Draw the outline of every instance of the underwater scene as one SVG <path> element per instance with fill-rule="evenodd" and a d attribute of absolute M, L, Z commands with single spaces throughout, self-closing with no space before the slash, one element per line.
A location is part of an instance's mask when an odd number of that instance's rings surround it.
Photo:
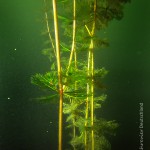
<path fill-rule="evenodd" d="M 150 47 L 150 2 L 147 0 L 143 1 L 125 0 L 27 0 L 14 0 L 12 1 L 0 0 L 0 150 L 150 150 L 150 116 Z"/>

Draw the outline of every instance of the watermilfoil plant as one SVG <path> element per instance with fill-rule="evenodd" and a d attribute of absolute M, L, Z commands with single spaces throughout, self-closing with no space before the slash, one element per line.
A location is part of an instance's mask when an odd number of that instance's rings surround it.
<path fill-rule="evenodd" d="M 123 7 L 125 3 L 129 2 L 129 0 L 51 0 L 53 1 L 44 0 L 45 8 L 44 16 L 45 24 L 45 30 L 43 33 L 47 38 L 46 45 L 48 46 L 41 52 L 48 57 L 50 61 L 50 69 L 44 74 L 37 74 L 31 77 L 32 83 L 56 93 L 52 96 L 48 96 L 47 100 L 59 95 L 59 99 L 56 97 L 56 101 L 59 101 L 59 117 L 58 144 L 58 149 L 62 150 L 62 145 L 63 141 L 62 137 L 63 119 L 63 114 L 68 116 L 66 117 L 67 126 L 66 127 L 71 129 L 70 137 L 71 136 L 70 144 L 72 145 L 72 149 L 99 150 L 111 149 L 111 146 L 106 137 L 115 134 L 114 130 L 119 126 L 114 120 L 110 121 L 106 121 L 105 119 L 96 117 L 95 110 L 100 109 L 102 104 L 106 99 L 107 95 L 104 93 L 105 87 L 101 82 L 107 73 L 108 71 L 103 67 L 96 70 L 94 66 L 94 51 L 100 49 L 109 45 L 107 39 L 100 36 L 100 32 L 107 28 L 110 21 L 114 19 L 120 20 L 123 16 Z"/>

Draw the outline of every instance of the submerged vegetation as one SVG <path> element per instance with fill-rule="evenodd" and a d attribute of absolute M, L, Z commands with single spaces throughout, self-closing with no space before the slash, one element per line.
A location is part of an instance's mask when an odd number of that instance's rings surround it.
<path fill-rule="evenodd" d="M 95 110 L 100 109 L 102 104 L 106 99 L 107 95 L 104 92 L 105 86 L 101 82 L 107 73 L 108 71 L 104 68 L 94 69 L 94 51 L 109 45 L 108 41 L 104 38 L 100 37 L 100 31 L 106 28 L 111 20 L 115 19 L 120 20 L 123 16 L 123 5 L 130 0 L 56 0 L 44 0 L 45 10 L 44 8 L 45 31 L 42 33 L 47 39 L 45 43 L 46 47 L 42 52 L 44 55 L 48 56 L 50 63 L 50 70 L 44 74 L 37 74 L 31 77 L 32 83 L 50 91 L 54 91 L 54 95 L 45 97 L 43 99 L 52 99 L 56 96 L 60 97 L 59 102 L 59 118 L 58 149 L 62 150 L 62 131 L 63 123 L 62 125 L 63 113 L 68 116 L 66 119 L 67 125 L 66 127 L 71 129 L 72 133 L 70 133 L 71 137 L 70 144 L 72 145 L 72 149 L 77 150 L 108 150 L 112 148 L 107 138 L 110 135 L 115 135 L 115 129 L 119 126 L 114 120 L 110 121 L 104 120 L 106 119 L 96 117 Z M 56 97 L 56 102 L 59 99 Z"/>

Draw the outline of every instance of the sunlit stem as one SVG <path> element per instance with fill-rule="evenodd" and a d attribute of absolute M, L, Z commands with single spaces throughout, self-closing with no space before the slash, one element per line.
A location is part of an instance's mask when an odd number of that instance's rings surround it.
<path fill-rule="evenodd" d="M 85 118 L 85 127 L 87 127 L 88 123 L 87 125 L 87 121 L 89 116 L 89 106 L 90 96 L 89 98 L 90 92 L 90 82 L 88 82 L 87 85 L 87 94 L 86 103 Z M 90 70 L 91 62 L 91 42 L 90 44 L 88 54 L 88 60 L 87 73 L 87 77 L 90 77 L 90 72 L 91 68 Z M 88 135 L 86 134 L 88 134 L 86 130 L 85 131 L 85 146 L 87 150 L 88 148 Z"/>
<path fill-rule="evenodd" d="M 93 86 L 94 78 L 93 80 L 94 72 L 94 63 L 93 48 L 94 48 L 93 45 L 93 39 L 91 39 L 91 74 L 92 78 L 91 85 L 91 125 L 92 129 L 91 134 L 92 148 L 92 150 L 94 150 L 94 133 L 93 129 L 94 123 L 94 84 Z"/>
<path fill-rule="evenodd" d="M 59 43 L 60 45 L 59 38 L 58 26 L 57 11 L 56 0 L 52 0 L 53 6 L 54 23 L 55 39 L 56 50 L 57 58 L 57 65 L 58 73 L 59 89 L 60 98 L 59 103 L 59 122 L 58 137 L 58 150 L 62 150 L 62 121 L 63 105 L 63 93 L 62 78 L 61 64 L 60 59 L 60 48 Z"/>
<path fill-rule="evenodd" d="M 93 150 L 95 149 L 94 146 L 94 129 L 93 131 L 94 123 L 94 52 L 93 54 L 94 48 L 94 42 L 92 38 L 91 40 L 91 74 L 92 78 L 91 89 L 91 95 L 92 93 L 91 98 L 91 128 L 92 126 L 91 135 L 91 147 L 92 145 L 91 149 Z M 92 37 L 94 36 L 95 32 L 96 15 L 97 0 L 94 0 L 94 19 L 91 33 Z"/>
<path fill-rule="evenodd" d="M 87 84 L 87 95 L 86 110 L 86 120 L 89 116 L 88 115 L 88 110 L 90 107 L 90 111 L 91 125 L 91 147 L 92 149 L 90 150 L 94 150 L 94 133 L 93 129 L 94 123 L 94 87 L 93 82 L 94 82 L 93 78 L 94 74 L 94 55 L 93 57 L 94 42 L 92 38 L 91 39 L 89 48 L 88 59 L 88 76 L 90 80 Z M 87 134 L 86 132 L 85 135 Z"/>
<path fill-rule="evenodd" d="M 74 115 L 73 122 L 73 138 L 77 137 L 76 136 L 76 126 L 75 128 L 76 117 Z M 75 71 L 77 71 L 77 60 L 76 51 L 74 51 L 75 67 Z M 77 81 L 75 81 L 75 92 L 77 89 Z M 75 97 L 76 98 L 72 101 L 75 102 L 76 102 L 77 98 Z M 73 145 L 73 149 L 76 150 L 76 147 L 74 146 Z"/>
<path fill-rule="evenodd" d="M 50 32 L 50 28 L 48 20 L 48 14 L 45 10 L 45 14 L 46 26 L 47 30 L 49 39 L 51 44 L 54 51 L 55 56 L 56 56 L 56 52 L 53 40 Z M 46 0 L 44 0 L 45 6 L 46 4 Z"/>
<path fill-rule="evenodd" d="M 96 16 L 96 12 L 97 0 L 94 0 L 94 20 L 93 22 L 91 32 L 87 25 L 85 25 L 85 27 L 89 35 L 90 37 L 91 35 L 91 40 L 89 48 L 88 61 L 88 76 L 92 77 L 91 78 L 91 82 L 87 84 L 87 94 L 90 94 L 90 98 L 89 100 L 89 96 L 87 96 L 86 109 L 86 113 L 85 117 L 87 120 L 88 116 L 88 108 L 89 106 L 88 101 L 90 100 L 90 105 L 91 121 L 91 150 L 94 150 L 94 133 L 93 129 L 94 123 L 94 83 L 93 85 L 94 81 L 94 56 L 93 52 L 94 48 L 94 44 L 93 37 L 95 33 L 95 26 Z M 87 134 L 85 130 L 85 148 L 87 144 Z M 87 124 L 88 123 L 85 123 L 85 127 Z"/>
<path fill-rule="evenodd" d="M 85 110 L 86 108 L 85 113 L 85 127 L 87 127 L 88 123 L 87 125 L 87 121 L 89 116 L 89 97 L 87 96 L 86 101 L 86 106 Z M 88 139 L 88 134 L 86 130 L 85 131 L 84 143 L 86 148 L 87 149 L 88 149 L 87 145 L 88 143 L 87 144 L 88 141 L 87 137 Z M 87 83 L 87 94 L 88 96 L 89 94 L 89 83 Z"/>
<path fill-rule="evenodd" d="M 77 57 L 76 48 L 74 51 L 74 56 L 75 66 L 75 70 L 76 72 L 78 68 L 77 67 Z"/>
<path fill-rule="evenodd" d="M 71 52 L 69 60 L 69 62 L 67 70 L 67 75 L 69 70 L 72 60 L 73 54 L 74 52 L 75 67 L 75 72 L 77 69 L 77 56 L 75 47 L 75 43 L 76 29 L 76 0 L 73 0 L 73 31 L 72 35 L 73 33 L 72 41 L 72 45 Z M 76 130 L 75 123 L 76 119 L 74 116 L 73 121 L 73 138 L 77 137 L 76 136 Z M 77 90 L 77 83 L 75 80 L 75 90 Z M 75 150 L 76 148 L 74 145 L 73 148 Z"/>
<path fill-rule="evenodd" d="M 90 31 L 87 25 L 85 25 L 85 27 L 90 37 L 91 36 L 92 36 Z"/>
<path fill-rule="evenodd" d="M 76 132 L 75 121 L 76 121 L 74 116 L 73 121 L 73 138 L 77 137 L 76 136 Z M 75 150 L 76 149 L 74 145 L 73 148 Z"/>
<path fill-rule="evenodd" d="M 75 43 L 76 29 L 76 0 L 73 0 L 73 34 L 72 32 L 73 35 L 72 40 L 72 44 L 70 56 L 68 65 L 67 69 L 67 73 L 68 75 L 68 71 L 69 71 L 73 56 L 75 49 Z"/>

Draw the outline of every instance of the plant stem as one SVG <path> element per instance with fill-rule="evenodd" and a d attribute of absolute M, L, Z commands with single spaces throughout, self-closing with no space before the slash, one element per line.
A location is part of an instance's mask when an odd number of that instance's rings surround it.
<path fill-rule="evenodd" d="M 87 75 L 91 77 L 91 81 L 87 84 L 87 94 L 88 94 L 92 95 L 90 97 L 90 103 L 91 119 L 91 150 L 94 150 L 94 133 L 93 129 L 94 123 L 94 83 L 93 85 L 94 79 L 93 80 L 94 72 L 94 51 L 93 53 L 94 48 L 94 44 L 93 37 L 95 33 L 95 28 L 96 16 L 96 12 L 97 0 L 94 0 L 94 10 L 93 8 L 94 14 L 94 18 L 91 31 L 89 29 L 87 25 L 85 25 L 85 27 L 88 33 L 91 38 L 89 49 L 88 60 L 88 71 Z M 87 97 L 86 108 L 86 115 L 85 117 L 87 120 L 88 116 L 88 111 L 89 103 L 88 105 L 89 99 L 88 95 Z M 85 147 L 87 147 L 87 133 L 85 130 Z M 88 123 L 85 123 L 85 127 L 87 124 Z"/>
<path fill-rule="evenodd" d="M 58 131 L 59 129 L 58 136 L 58 150 L 62 150 L 62 121 L 63 105 L 63 92 L 62 77 L 61 65 L 60 58 L 60 48 L 59 44 L 60 46 L 59 37 L 58 26 L 57 11 L 56 0 L 52 0 L 53 4 L 53 8 L 54 22 L 55 38 L 56 49 L 57 59 L 57 65 L 58 73 L 59 89 L 60 98 L 59 103 L 59 127 Z"/>
<path fill-rule="evenodd" d="M 45 10 L 45 14 L 46 26 L 47 30 L 50 42 L 54 51 L 55 56 L 56 58 L 56 52 L 53 40 L 51 35 L 50 30 L 48 19 L 48 14 Z M 44 0 L 45 6 L 46 4 L 46 0 Z"/>
<path fill-rule="evenodd" d="M 94 133 L 93 129 L 94 123 L 93 124 L 94 120 L 94 85 L 93 84 L 94 80 L 93 82 L 94 68 L 94 62 L 93 49 L 94 47 L 93 46 L 94 42 L 93 44 L 93 39 L 91 39 L 91 74 L 92 78 L 91 85 L 91 128 L 92 126 L 91 134 L 91 138 L 92 144 L 91 142 L 92 146 L 92 150 L 94 150 Z"/>
<path fill-rule="evenodd" d="M 69 60 L 69 63 L 67 69 L 67 73 L 68 75 L 68 71 L 69 71 L 73 56 L 73 54 L 75 50 L 75 43 L 76 29 L 76 0 L 73 0 L 73 32 L 72 43 L 71 52 Z"/>
<path fill-rule="evenodd" d="M 88 123 L 87 125 L 87 121 L 89 116 L 89 104 L 90 96 L 89 98 L 90 92 L 90 82 L 88 82 L 87 85 L 87 94 L 86 103 L 85 118 L 85 127 L 87 127 Z M 87 73 L 87 77 L 90 77 L 90 68 L 91 56 L 91 52 L 90 48 L 91 44 L 90 43 L 88 54 L 88 62 Z M 88 134 L 86 130 L 85 131 L 85 148 L 88 149 L 88 138 L 87 134 Z"/>
<path fill-rule="evenodd" d="M 91 142 L 92 146 L 91 144 L 92 148 L 90 149 L 94 150 L 94 133 L 93 129 L 94 123 L 94 83 L 93 85 L 94 81 L 93 77 L 94 75 L 94 51 L 93 53 L 94 47 L 94 42 L 92 38 L 91 41 L 91 75 L 92 79 L 91 83 L 92 81 L 91 86 L 91 95 L 92 93 L 91 100 L 91 128 L 92 126 L 91 135 Z M 91 35 L 93 37 L 95 33 L 95 29 L 96 17 L 97 1 L 98 0 L 94 0 L 94 11 L 93 9 L 94 13 L 94 19 L 92 28 Z"/>
<path fill-rule="evenodd" d="M 76 0 L 73 0 L 73 31 L 72 35 L 73 33 L 72 43 L 71 54 L 70 55 L 69 62 L 67 70 L 67 75 L 72 61 L 73 54 L 74 52 L 75 66 L 75 71 L 77 68 L 77 62 L 76 64 L 77 60 L 77 57 L 75 49 L 75 43 L 76 29 Z M 76 136 L 76 129 L 75 125 L 74 125 L 76 120 L 75 119 L 74 117 L 73 119 L 73 138 L 77 137 Z M 75 90 L 77 90 L 77 84 L 75 80 Z M 75 150 L 76 148 L 74 145 L 73 148 Z M 74 104 L 74 99 L 73 102 Z"/>

